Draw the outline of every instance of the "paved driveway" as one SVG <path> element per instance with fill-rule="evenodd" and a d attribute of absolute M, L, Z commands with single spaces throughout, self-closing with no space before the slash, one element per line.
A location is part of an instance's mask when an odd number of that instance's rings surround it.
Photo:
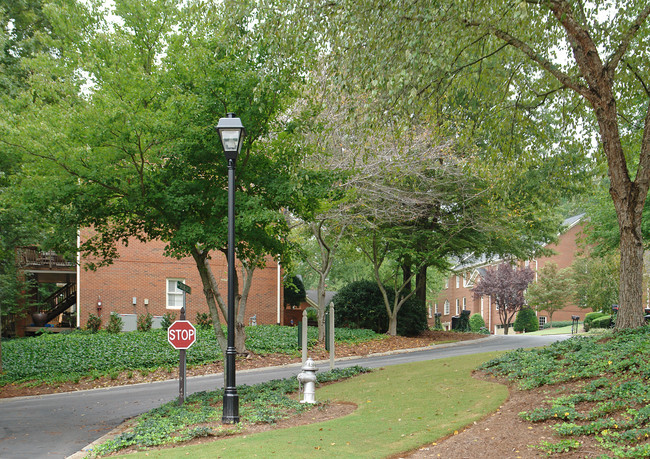
<path fill-rule="evenodd" d="M 178 380 L 167 381 L 69 393 L 7 399 L 0 399 L 0 459 L 67 458 L 121 424 L 125 420 L 145 412 L 177 397 L 178 393 Z M 359 365 L 374 368 L 404 363 L 495 351 L 541 346 L 570 337 L 567 335 L 533 336 L 512 335 L 508 336 L 493 336 L 480 340 L 441 345 L 417 351 L 386 354 L 362 358 L 349 358 L 337 360 L 336 367 Z M 298 375 L 300 364 L 288 366 L 237 372 L 237 384 L 251 384 Z M 187 393 L 214 389 L 223 386 L 223 374 L 188 378 Z M 318 368 L 327 369 L 329 364 L 324 362 Z"/>

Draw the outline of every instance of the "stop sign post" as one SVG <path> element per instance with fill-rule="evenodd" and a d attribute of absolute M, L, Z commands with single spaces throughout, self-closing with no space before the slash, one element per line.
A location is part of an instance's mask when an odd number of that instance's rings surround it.
<path fill-rule="evenodd" d="M 196 329 L 189 321 L 185 320 L 186 304 L 186 294 L 191 293 L 191 288 L 180 281 L 176 285 L 183 293 L 182 307 L 180 311 L 180 320 L 173 322 L 168 329 L 168 340 L 175 349 L 179 349 L 179 405 L 183 405 L 186 391 L 186 350 L 196 341 Z"/>

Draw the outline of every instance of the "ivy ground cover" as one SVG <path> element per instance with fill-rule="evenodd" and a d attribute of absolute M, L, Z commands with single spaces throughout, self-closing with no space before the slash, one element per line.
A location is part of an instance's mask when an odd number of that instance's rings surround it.
<path fill-rule="evenodd" d="M 107 375 L 127 370 L 150 371 L 159 368 L 170 368 L 178 366 L 178 351 L 168 343 L 166 331 L 158 329 L 145 332 L 129 332 L 113 334 L 102 331 L 95 333 L 80 331 L 64 334 L 45 334 L 35 337 L 7 340 L 2 341 L 2 356 L 4 373 L 0 375 L 0 387 L 7 384 L 31 381 L 35 383 L 77 381 L 82 377 Z M 287 327 L 271 325 L 261 325 L 246 328 L 248 350 L 258 354 L 279 353 L 300 355 L 297 338 L 297 327 Z M 187 352 L 187 365 L 198 365 L 219 360 L 222 356 L 213 331 L 209 329 L 197 328 L 197 341 Z M 361 342 L 385 337 L 368 330 L 337 329 L 334 336 L 338 342 Z M 316 343 L 317 329 L 311 326 L 308 330 L 308 339 L 310 346 Z"/>
<path fill-rule="evenodd" d="M 628 330 L 596 336 L 582 336 L 563 341 L 541 349 L 513 351 L 486 363 L 481 367 L 485 371 L 516 381 L 522 390 L 544 386 L 557 387 L 565 383 L 572 383 L 574 388 L 570 393 L 558 391 L 540 406 L 521 413 L 521 417 L 530 422 L 550 422 L 559 439 L 552 442 L 542 442 L 534 446 L 552 455 L 581 447 L 580 437 L 591 436 L 615 458 L 650 458 L 650 327 L 644 327 L 636 330 Z"/>

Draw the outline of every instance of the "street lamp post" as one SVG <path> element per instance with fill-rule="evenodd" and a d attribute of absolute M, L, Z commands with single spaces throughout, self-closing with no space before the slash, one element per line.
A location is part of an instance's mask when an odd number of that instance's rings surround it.
<path fill-rule="evenodd" d="M 245 131 L 240 119 L 235 117 L 234 113 L 228 113 L 225 119 L 221 117 L 216 128 L 220 136 L 226 158 L 228 162 L 228 240 L 227 247 L 228 269 L 227 324 L 226 374 L 226 385 L 223 398 L 223 410 L 222 421 L 226 423 L 239 423 L 239 398 L 237 392 L 235 378 L 235 361 L 236 351 L 234 343 L 235 333 L 235 213 L 235 168 L 237 157 L 241 149 Z"/>

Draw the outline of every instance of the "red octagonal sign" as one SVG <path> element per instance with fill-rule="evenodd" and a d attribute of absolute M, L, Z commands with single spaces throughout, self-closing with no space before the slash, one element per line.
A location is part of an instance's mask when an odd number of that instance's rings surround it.
<path fill-rule="evenodd" d="M 179 320 L 172 323 L 168 329 L 168 340 L 173 347 L 177 349 L 188 349 L 196 340 L 196 329 L 188 320 Z"/>

